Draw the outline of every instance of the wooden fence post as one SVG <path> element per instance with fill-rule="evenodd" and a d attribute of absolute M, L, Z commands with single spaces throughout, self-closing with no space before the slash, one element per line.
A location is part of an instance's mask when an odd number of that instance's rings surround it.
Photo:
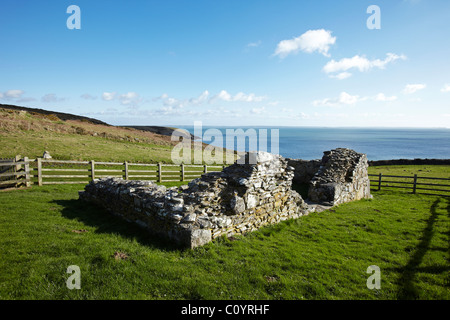
<path fill-rule="evenodd" d="M 181 164 L 181 181 L 184 181 L 185 177 L 185 173 L 184 164 Z"/>
<path fill-rule="evenodd" d="M 158 163 L 158 181 L 161 182 L 162 182 L 162 164 L 160 163 Z"/>
<path fill-rule="evenodd" d="M 128 180 L 129 179 L 128 174 L 128 162 L 126 161 L 124 162 L 125 170 L 125 180 Z"/>
<path fill-rule="evenodd" d="M 42 158 L 37 158 L 37 162 L 38 178 L 38 186 L 42 186 L 43 185 L 42 176 Z"/>
<path fill-rule="evenodd" d="M 206 163 L 204 166 L 204 173 L 206 174 L 208 172 Z"/>
<path fill-rule="evenodd" d="M 415 174 L 414 177 L 413 193 L 414 194 L 416 193 L 417 179 L 417 174 Z"/>
<path fill-rule="evenodd" d="M 380 173 L 379 176 L 379 177 L 378 191 L 380 191 L 381 187 L 382 179 L 382 173 Z"/>
<path fill-rule="evenodd" d="M 19 164 L 18 166 L 17 163 L 14 167 L 13 172 L 16 173 L 20 172 L 22 166 Z M 19 182 L 19 176 L 17 175 L 13 178 L 16 180 L 15 187 L 19 187 L 20 183 Z M 13 161 L 16 163 L 20 161 L 21 159 L 21 155 L 16 155 Z"/>
<path fill-rule="evenodd" d="M 94 180 L 95 178 L 95 161 L 93 160 L 90 161 L 91 169 L 91 179 Z"/>
<path fill-rule="evenodd" d="M 24 165 L 25 175 L 25 186 L 28 187 L 31 185 L 30 174 L 29 158 L 28 157 L 24 157 L 24 159 L 23 159 L 25 163 Z"/>

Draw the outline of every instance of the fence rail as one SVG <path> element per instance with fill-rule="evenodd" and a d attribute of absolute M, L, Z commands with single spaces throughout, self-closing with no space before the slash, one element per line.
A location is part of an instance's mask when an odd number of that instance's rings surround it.
<path fill-rule="evenodd" d="M 43 185 L 66 184 L 86 184 L 97 178 L 108 177 L 120 177 L 126 179 L 152 180 L 158 182 L 172 182 L 192 180 L 208 172 L 220 171 L 226 166 L 222 165 L 191 165 L 183 164 L 179 165 L 156 163 L 108 162 L 62 160 L 44 159 L 40 158 L 32 159 L 26 157 L 16 156 L 15 158 L 5 159 L 0 159 L 0 188 L 11 187 L 29 186 L 32 184 Z M 416 174 L 411 176 L 385 175 L 381 174 L 369 174 L 369 177 L 374 177 L 378 179 L 371 179 L 371 188 L 379 190 L 383 188 L 395 188 L 407 190 L 412 190 L 413 195 L 417 193 L 450 197 L 450 185 L 440 181 L 450 181 L 450 178 L 420 177 Z M 438 183 L 430 183 L 435 181 Z"/>
<path fill-rule="evenodd" d="M 160 182 L 169 182 L 184 181 L 199 177 L 203 174 L 209 172 L 220 171 L 226 166 L 222 165 L 187 165 L 183 164 L 179 165 L 156 163 L 151 164 L 149 163 L 115 162 L 77 161 L 71 161 L 46 159 L 36 158 L 37 166 L 34 170 L 32 177 L 37 178 L 37 184 L 40 186 L 48 184 L 65 184 L 86 183 L 97 178 L 108 177 L 120 177 L 127 180 L 138 178 L 141 180 L 150 180 Z M 68 166 L 76 166 L 76 168 L 62 168 L 48 167 L 49 165 Z"/>
<path fill-rule="evenodd" d="M 29 160 L 26 156 L 22 159 L 20 155 L 17 155 L 16 157 L 8 159 L 0 159 L 0 188 L 18 187 L 24 185 L 29 186 L 31 182 L 30 177 L 30 173 Z"/>
<path fill-rule="evenodd" d="M 412 176 L 383 175 L 381 172 L 380 174 L 369 174 L 369 177 L 377 177 L 378 179 L 374 180 L 370 180 L 372 188 L 376 188 L 377 190 L 381 190 L 381 188 L 391 188 L 408 189 L 412 190 L 412 194 L 417 194 L 436 195 L 441 196 L 450 197 L 450 184 L 434 183 L 430 183 L 427 181 L 424 184 L 418 181 L 425 180 L 431 180 L 446 181 L 450 181 L 450 178 L 422 177 L 420 177 L 416 174 Z M 439 193 L 422 192 L 421 190 L 439 192 Z M 388 179 L 383 181 L 383 178 Z M 397 179 L 403 179 L 401 180 L 395 180 Z M 425 188 L 421 186 L 427 186 Z"/>

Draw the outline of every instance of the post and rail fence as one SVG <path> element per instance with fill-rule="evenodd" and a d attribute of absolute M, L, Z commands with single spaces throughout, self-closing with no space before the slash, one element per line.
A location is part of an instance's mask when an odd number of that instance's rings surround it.
<path fill-rule="evenodd" d="M 195 178 L 199 178 L 204 173 L 224 170 L 225 165 L 195 165 L 185 164 L 177 165 L 173 164 L 153 163 L 112 162 L 60 160 L 38 158 L 33 160 L 26 157 L 17 156 L 9 159 L 0 159 L 0 188 L 18 187 L 35 185 L 68 184 L 86 184 L 97 178 L 110 177 L 118 177 L 128 180 L 138 179 L 143 180 L 151 180 L 157 182 L 170 182 L 189 181 Z M 370 180 L 372 190 L 380 190 L 384 188 L 400 188 L 406 190 L 410 189 L 412 194 L 419 194 L 434 195 L 450 197 L 450 184 L 440 183 L 440 181 L 450 181 L 450 178 L 423 177 L 416 174 L 412 176 L 405 176 L 387 175 L 381 174 L 369 174 Z M 430 183 L 435 181 L 439 183 Z"/>
<path fill-rule="evenodd" d="M 181 165 L 157 163 L 152 164 L 148 163 L 116 162 L 104 162 L 92 160 L 88 161 L 76 161 L 58 160 L 37 158 L 36 163 L 35 174 L 31 176 L 38 179 L 34 182 L 39 186 L 53 184 L 86 184 L 97 178 L 110 177 L 118 177 L 127 180 L 139 179 L 142 180 L 151 180 L 157 182 L 175 182 L 191 180 L 195 178 L 199 178 L 203 174 L 208 172 L 221 171 L 226 165 L 195 165 L 181 164 Z M 54 166 L 49 168 L 49 164 Z M 71 165 L 71 169 L 66 167 Z"/>
<path fill-rule="evenodd" d="M 6 159 L 0 159 L 0 188 L 7 188 L 25 186 L 29 187 L 31 183 L 30 168 L 30 160 L 26 156 L 22 159 L 20 155 L 15 156 L 17 157 Z"/>
<path fill-rule="evenodd" d="M 423 177 L 416 174 L 413 176 L 407 176 L 387 175 L 380 173 L 378 174 L 369 174 L 369 177 L 377 177 L 377 180 L 371 180 L 371 188 L 379 191 L 383 188 L 391 188 L 410 189 L 413 194 L 417 194 L 434 195 L 441 196 L 450 197 L 450 184 L 438 183 L 430 183 L 436 181 L 450 181 L 450 178 Z"/>

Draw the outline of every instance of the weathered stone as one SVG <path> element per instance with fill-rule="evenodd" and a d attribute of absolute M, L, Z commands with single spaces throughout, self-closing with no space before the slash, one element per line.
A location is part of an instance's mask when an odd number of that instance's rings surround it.
<path fill-rule="evenodd" d="M 245 204 L 244 200 L 240 197 L 236 195 L 234 195 L 231 200 L 230 203 L 231 210 L 236 214 L 239 214 L 245 211 Z"/>
<path fill-rule="evenodd" d="M 315 160 L 311 165 L 302 160 L 288 160 L 280 156 L 266 153 L 247 153 L 243 164 L 236 163 L 220 172 L 207 173 L 189 183 L 188 186 L 167 188 L 148 181 L 127 181 L 116 178 L 97 179 L 86 185 L 85 191 L 80 193 L 80 199 L 95 202 L 128 221 L 133 221 L 146 228 L 153 233 L 170 238 L 174 241 L 191 248 L 204 244 L 222 235 L 230 236 L 252 231 L 266 225 L 302 216 L 314 211 L 318 212 L 331 205 L 370 196 L 370 186 L 368 181 L 365 155 L 361 155 L 347 149 L 337 149 L 325 153 L 319 168 Z M 292 183 L 299 171 L 299 166 L 317 169 L 311 182 L 310 195 L 318 204 L 307 204 L 298 193 L 291 189 Z M 300 161 L 302 165 L 297 165 L 295 161 Z"/>

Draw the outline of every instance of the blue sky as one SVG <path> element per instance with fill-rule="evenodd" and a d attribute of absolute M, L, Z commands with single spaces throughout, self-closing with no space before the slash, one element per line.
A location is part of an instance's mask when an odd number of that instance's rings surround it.
<path fill-rule="evenodd" d="M 333 126 L 382 127 L 450 127 L 450 0 L 430 0 L 274 1 L 235 0 L 149 1 L 39 1 L 1 0 L 0 5 L 0 103 L 13 104 L 89 116 L 117 125 L 192 125 L 196 120 L 212 126 Z M 381 13 L 381 29 L 368 29 L 366 22 L 371 15 L 366 12 L 369 5 L 378 5 Z M 81 11 L 81 29 L 68 29 L 66 21 L 72 14 L 66 12 L 69 5 L 77 5 Z"/>

